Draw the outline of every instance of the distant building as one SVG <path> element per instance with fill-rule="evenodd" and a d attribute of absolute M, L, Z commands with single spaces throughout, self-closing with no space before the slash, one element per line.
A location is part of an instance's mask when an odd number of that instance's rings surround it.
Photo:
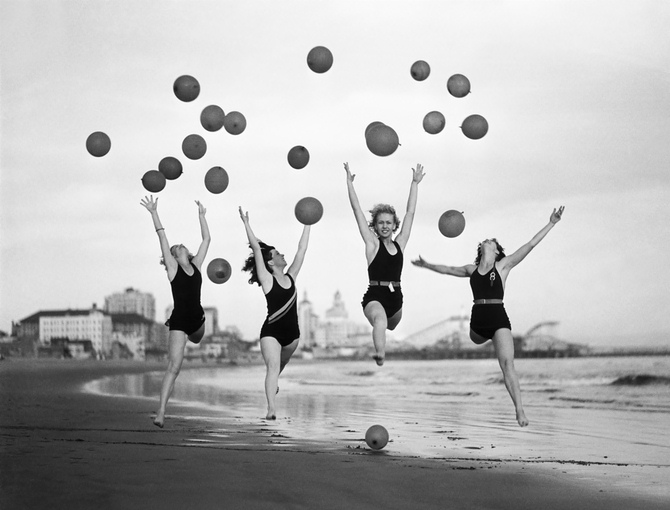
<path fill-rule="evenodd" d="M 154 322 L 156 316 L 155 299 L 153 295 L 149 293 L 144 293 L 130 287 L 121 293 L 115 293 L 105 297 L 104 312 L 111 314 L 138 314 Z"/>
<path fill-rule="evenodd" d="M 370 343 L 370 334 L 371 328 L 367 325 L 350 320 L 341 293 L 337 290 L 334 295 L 332 306 L 326 311 L 324 320 L 319 319 L 318 315 L 314 313 L 312 304 L 307 298 L 306 292 L 298 307 L 298 313 L 301 336 L 300 348 L 304 351 L 315 350 L 321 352 L 325 349 L 335 352 L 344 353 L 345 351 L 356 350 Z"/>
<path fill-rule="evenodd" d="M 59 310 L 41 311 L 23 319 L 17 323 L 13 324 L 13 332 L 18 341 L 31 342 L 35 345 L 35 355 L 38 347 L 50 347 L 52 339 L 83 340 L 90 340 L 93 349 L 98 357 L 105 357 L 111 355 L 112 343 L 112 320 L 110 316 L 97 308 L 95 304 L 88 310 Z"/>

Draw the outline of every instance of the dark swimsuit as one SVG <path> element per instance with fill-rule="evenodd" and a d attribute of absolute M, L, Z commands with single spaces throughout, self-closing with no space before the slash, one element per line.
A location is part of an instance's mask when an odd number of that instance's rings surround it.
<path fill-rule="evenodd" d="M 368 277 L 371 282 L 364 296 L 361 304 L 364 310 L 368 303 L 375 301 L 379 302 L 385 310 L 387 318 L 394 316 L 398 311 L 402 309 L 403 301 L 402 290 L 400 286 L 400 281 L 403 263 L 403 254 L 397 242 L 393 241 L 398 253 L 394 255 L 390 254 L 381 240 L 378 251 L 373 260 L 368 267 Z M 382 285 L 372 283 L 373 282 L 387 282 Z"/>
<path fill-rule="evenodd" d="M 267 317 L 261 328 L 260 337 L 272 337 L 276 339 L 281 346 L 287 346 L 300 337 L 297 312 L 297 292 L 293 278 L 288 274 L 291 284 L 287 290 L 281 286 L 273 275 L 273 286 L 266 295 L 267 306 L 268 310 Z"/>
<path fill-rule="evenodd" d="M 202 277 L 200 271 L 192 264 L 193 274 L 190 276 L 178 265 L 177 273 L 172 281 L 170 282 L 174 304 L 174 308 L 170 317 L 166 323 L 170 330 L 182 331 L 188 335 L 190 335 L 198 331 L 205 321 L 205 314 L 200 302 L 201 294 Z"/>
<path fill-rule="evenodd" d="M 473 340 L 474 343 L 481 344 L 490 339 L 492 339 L 496 331 L 503 328 L 511 330 L 511 325 L 503 304 L 501 303 L 474 304 L 472 308 L 470 326 L 473 331 L 487 340 L 479 342 Z M 480 274 L 477 267 L 470 276 L 470 284 L 473 294 L 474 300 L 485 299 L 495 299 L 502 300 L 504 295 L 504 291 L 502 279 L 494 264 L 493 268 L 484 275 Z"/>

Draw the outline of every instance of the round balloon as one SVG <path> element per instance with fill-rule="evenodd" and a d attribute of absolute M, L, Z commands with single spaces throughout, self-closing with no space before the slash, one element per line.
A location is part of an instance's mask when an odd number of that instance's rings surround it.
<path fill-rule="evenodd" d="M 447 86 L 449 93 L 455 97 L 460 98 L 465 97 L 470 91 L 470 83 L 467 77 L 461 74 L 454 74 L 449 78 L 447 82 Z"/>
<path fill-rule="evenodd" d="M 225 259 L 221 258 L 215 258 L 208 263 L 207 270 L 207 274 L 209 278 L 213 283 L 218 284 L 222 284 L 226 282 L 230 277 L 232 273 L 231 266 Z"/>
<path fill-rule="evenodd" d="M 225 169 L 219 166 L 214 166 L 206 174 L 204 180 L 205 186 L 207 190 L 214 194 L 222 193 L 228 187 L 229 181 L 229 177 Z"/>
<path fill-rule="evenodd" d="M 111 147 L 111 141 L 109 137 L 106 133 L 98 131 L 90 134 L 86 141 L 86 149 L 92 156 L 99 157 L 105 156 L 109 151 Z"/>
<path fill-rule="evenodd" d="M 378 156 L 387 156 L 395 152 L 399 145 L 399 139 L 397 133 L 390 127 L 386 125 L 376 125 L 378 126 L 371 127 L 366 137 L 366 144 L 369 150 L 374 154 Z"/>
<path fill-rule="evenodd" d="M 426 79 L 430 73 L 430 67 L 428 63 L 422 60 L 417 61 L 411 66 L 410 73 L 413 78 L 418 81 L 422 81 Z"/>
<path fill-rule="evenodd" d="M 488 123 L 482 115 L 475 114 L 467 117 L 462 123 L 461 128 L 465 136 L 471 139 L 479 139 L 486 135 L 488 131 Z"/>
<path fill-rule="evenodd" d="M 294 212 L 297 220 L 304 225 L 311 225 L 317 223 L 321 218 L 323 214 L 323 207 L 318 199 L 311 197 L 305 197 L 297 202 Z"/>
<path fill-rule="evenodd" d="M 294 146 L 288 153 L 287 158 L 289 165 L 295 169 L 302 169 L 308 164 L 310 157 L 308 150 L 302 146 Z"/>
<path fill-rule="evenodd" d="M 182 150 L 185 156 L 193 160 L 197 160 L 201 158 L 205 155 L 207 148 L 206 142 L 202 136 L 195 134 L 191 134 L 186 137 L 183 141 L 182 146 Z"/>
<path fill-rule="evenodd" d="M 371 129 L 378 126 L 383 126 L 384 124 L 383 122 L 379 121 L 376 121 L 372 122 L 366 127 L 365 134 L 366 139 Z"/>
<path fill-rule="evenodd" d="M 162 159 L 159 163 L 158 167 L 158 171 L 164 175 L 166 179 L 171 180 L 177 179 L 182 173 L 183 169 L 181 162 L 175 157 L 168 156 Z"/>
<path fill-rule="evenodd" d="M 388 443 L 389 437 L 388 431 L 381 425 L 372 425 L 366 432 L 365 437 L 366 444 L 371 448 L 375 450 L 379 450 L 383 448 Z"/>
<path fill-rule="evenodd" d="M 193 77 L 189 75 L 182 75 L 176 79 L 173 85 L 173 91 L 177 98 L 185 102 L 190 102 L 196 99 L 200 92 L 200 86 L 197 80 Z"/>
<path fill-rule="evenodd" d="M 452 238 L 459 236 L 464 231 L 465 225 L 465 218 L 461 212 L 454 210 L 448 210 L 441 215 L 438 221 L 438 229 L 445 237 Z"/>
<path fill-rule="evenodd" d="M 225 129 L 229 134 L 237 135 L 241 133 L 245 130 L 246 126 L 246 120 L 243 114 L 237 111 L 233 111 L 225 115 L 223 123 Z"/>
<path fill-rule="evenodd" d="M 225 115 L 223 110 L 218 105 L 209 105 L 202 110 L 200 118 L 200 122 L 204 129 L 211 132 L 217 131 L 223 127 Z"/>
<path fill-rule="evenodd" d="M 164 175 L 160 172 L 156 170 L 150 170 L 145 173 L 142 178 L 142 183 L 145 189 L 150 192 L 155 193 L 162 191 L 165 187 L 166 183 L 166 179 Z"/>
<path fill-rule="evenodd" d="M 333 63 L 333 56 L 328 48 L 321 46 L 317 46 L 310 50 L 307 57 L 307 64 L 310 69 L 316 73 L 325 73 L 330 69 Z"/>
<path fill-rule="evenodd" d="M 423 120 L 423 127 L 426 132 L 430 134 L 436 134 L 442 131 L 445 125 L 445 117 L 441 112 L 435 111 L 427 113 Z"/>

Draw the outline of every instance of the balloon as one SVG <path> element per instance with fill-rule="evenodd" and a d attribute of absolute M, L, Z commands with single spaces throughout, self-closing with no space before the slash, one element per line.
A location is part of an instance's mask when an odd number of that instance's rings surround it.
<path fill-rule="evenodd" d="M 488 128 L 488 123 L 485 118 L 480 115 L 475 114 L 467 117 L 463 122 L 461 128 L 465 136 L 471 139 L 479 139 L 486 135 Z"/>
<path fill-rule="evenodd" d="M 142 178 L 142 183 L 145 189 L 150 192 L 155 193 L 159 192 L 163 190 L 166 184 L 166 179 L 164 175 L 160 172 L 156 170 L 150 170 L 145 173 Z"/>
<path fill-rule="evenodd" d="M 426 132 L 430 134 L 436 134 L 442 131 L 445 125 L 445 118 L 443 114 L 437 111 L 434 111 L 427 113 L 423 120 L 423 127 Z"/>
<path fill-rule="evenodd" d="M 230 264 L 226 260 L 222 258 L 215 258 L 208 263 L 207 270 L 207 274 L 209 278 L 213 283 L 218 284 L 222 284 L 226 282 L 230 278 L 232 271 Z"/>
<path fill-rule="evenodd" d="M 397 134 L 391 127 L 384 125 L 376 125 L 378 126 L 371 127 L 366 137 L 366 143 L 369 150 L 374 154 L 378 156 L 387 156 L 395 152 L 395 151 L 399 145 L 399 139 Z"/>
<path fill-rule="evenodd" d="M 465 225 L 465 218 L 461 212 L 454 210 L 448 210 L 441 215 L 438 221 L 438 230 L 446 237 L 453 238 L 459 236 L 464 231 Z"/>
<path fill-rule="evenodd" d="M 225 169 L 219 166 L 214 166 L 206 174 L 204 180 L 205 186 L 207 190 L 214 194 L 222 193 L 228 187 L 229 181 L 229 177 Z"/>
<path fill-rule="evenodd" d="M 447 86 L 449 93 L 455 97 L 460 98 L 465 97 L 470 91 L 470 83 L 467 77 L 463 75 L 459 74 L 454 74 L 449 78 L 447 82 Z"/>
<path fill-rule="evenodd" d="M 190 102 L 197 98 L 200 92 L 200 86 L 198 82 L 194 77 L 187 75 L 182 75 L 176 79 L 173 85 L 173 90 L 177 98 L 185 102 Z"/>
<path fill-rule="evenodd" d="M 323 214 L 323 206 L 318 199 L 311 197 L 305 197 L 297 202 L 294 213 L 299 222 L 305 225 L 311 225 L 317 223 L 321 218 Z"/>
<path fill-rule="evenodd" d="M 93 133 L 89 135 L 86 141 L 86 147 L 88 152 L 93 156 L 97 157 L 101 157 L 107 154 L 111 147 L 111 142 L 109 137 L 106 133 L 98 131 Z"/>
<path fill-rule="evenodd" d="M 410 73 L 413 78 L 418 81 L 422 81 L 426 79 L 430 73 L 430 67 L 428 63 L 422 60 L 417 61 L 411 66 Z"/>
<path fill-rule="evenodd" d="M 218 105 L 209 105 L 202 110 L 200 118 L 200 122 L 204 129 L 211 132 L 218 131 L 224 124 L 225 113 Z"/>
<path fill-rule="evenodd" d="M 177 179 L 182 173 L 183 169 L 181 162 L 177 158 L 168 156 L 161 160 L 158 166 L 158 171 L 164 175 L 166 179 L 171 180 Z"/>
<path fill-rule="evenodd" d="M 309 51 L 307 58 L 307 64 L 311 70 L 317 73 L 324 73 L 330 69 L 333 63 L 333 56 L 328 48 L 322 46 L 318 46 Z"/>
<path fill-rule="evenodd" d="M 231 134 L 236 135 L 240 134 L 245 130 L 246 126 L 246 120 L 243 114 L 236 111 L 232 111 L 227 114 L 224 118 L 223 124 L 226 131 Z"/>
<path fill-rule="evenodd" d="M 193 160 L 197 160 L 203 157 L 206 152 L 207 148 L 205 140 L 199 135 L 195 134 L 191 134 L 186 137 L 183 141 L 182 146 L 182 150 L 185 156 Z"/>
<path fill-rule="evenodd" d="M 383 448 L 388 443 L 389 437 L 388 431 L 381 425 L 372 425 L 366 432 L 365 437 L 366 444 L 371 448 L 375 450 L 379 450 Z"/>
<path fill-rule="evenodd" d="M 290 166 L 296 169 L 302 169 L 308 164 L 310 156 L 308 151 L 305 147 L 301 146 L 294 146 L 288 153 L 287 159 Z"/>

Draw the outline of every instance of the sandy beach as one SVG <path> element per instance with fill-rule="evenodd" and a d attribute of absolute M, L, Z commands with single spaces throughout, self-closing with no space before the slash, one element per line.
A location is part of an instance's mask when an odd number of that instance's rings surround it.
<path fill-rule="evenodd" d="M 150 418 L 157 403 L 148 398 L 113 397 L 82 391 L 84 385 L 104 377 L 162 371 L 163 364 L 124 362 L 89 362 L 9 359 L 0 363 L 0 506 L 3 510 L 32 508 L 205 508 L 258 509 L 273 508 L 366 509 L 389 508 L 472 508 L 521 509 L 525 508 L 668 509 L 670 498 L 656 482 L 666 479 L 670 468 L 595 462 L 572 465 L 446 455 L 440 459 L 394 454 L 392 450 L 371 451 L 363 442 L 364 431 L 348 431 L 360 440 L 334 446 L 295 437 L 289 439 L 262 420 L 241 420 L 211 408 L 198 408 L 196 418 L 186 404 L 176 402 L 169 405 L 170 423 L 162 430 L 153 426 Z M 641 478 L 651 479 L 648 491 L 629 481 Z M 200 365 L 187 365 L 185 371 Z"/>

